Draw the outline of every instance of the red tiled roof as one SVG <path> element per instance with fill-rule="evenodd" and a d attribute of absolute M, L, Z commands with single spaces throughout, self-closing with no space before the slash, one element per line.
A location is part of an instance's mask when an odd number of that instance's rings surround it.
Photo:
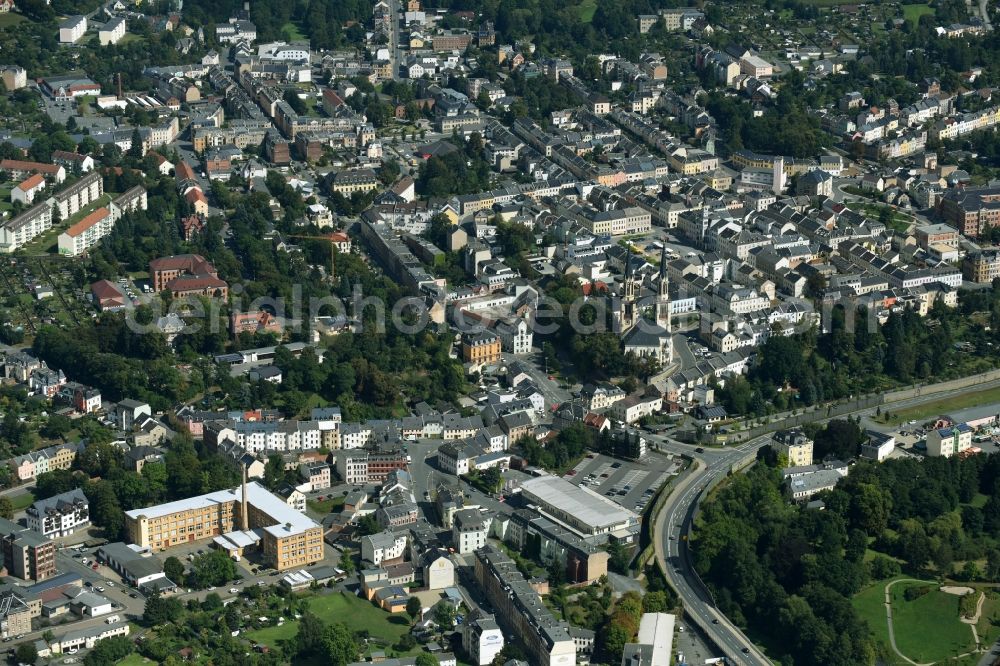
<path fill-rule="evenodd" d="M 207 274 L 200 274 L 198 275 L 183 275 L 173 279 L 166 284 L 167 289 L 174 291 L 184 291 L 199 290 L 215 288 L 225 288 L 229 286 L 225 281 Z"/>
<path fill-rule="evenodd" d="M 105 206 L 97 209 L 69 228 L 65 233 L 71 237 L 79 235 L 111 214 Z"/>
<path fill-rule="evenodd" d="M 200 189 L 194 188 L 185 193 L 185 199 L 190 203 L 194 203 L 198 201 L 207 203 L 207 199 L 203 192 Z"/>
<path fill-rule="evenodd" d="M 185 271 L 191 273 L 214 273 L 215 269 L 205 258 L 197 254 L 183 254 L 159 258 L 151 261 L 149 266 L 151 272 L 171 270 Z"/>
<path fill-rule="evenodd" d="M 25 192 L 34 188 L 45 182 L 43 176 L 37 173 L 30 176 L 15 187 L 18 189 Z"/>
<path fill-rule="evenodd" d="M 31 171 L 48 174 L 56 174 L 62 167 L 57 165 L 28 161 L 5 159 L 0 162 L 0 170 L 27 171 Z"/>
<path fill-rule="evenodd" d="M 175 166 L 175 176 L 178 181 L 189 179 L 195 179 L 195 174 L 191 166 L 181 159 Z"/>

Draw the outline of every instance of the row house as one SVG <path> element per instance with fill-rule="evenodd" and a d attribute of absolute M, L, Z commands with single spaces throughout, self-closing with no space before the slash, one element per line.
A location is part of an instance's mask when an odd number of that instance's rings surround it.
<path fill-rule="evenodd" d="M 82 450 L 83 442 L 78 443 L 57 445 L 12 458 L 7 462 L 18 480 L 24 482 L 32 481 L 40 475 L 51 471 L 69 469 L 72 465 L 78 452 Z"/>

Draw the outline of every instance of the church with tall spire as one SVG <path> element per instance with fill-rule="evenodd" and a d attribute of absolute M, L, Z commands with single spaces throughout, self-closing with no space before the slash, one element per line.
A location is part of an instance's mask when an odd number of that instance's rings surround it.
<path fill-rule="evenodd" d="M 619 303 L 612 313 L 612 323 L 615 332 L 622 337 L 625 352 L 640 357 L 655 357 L 663 367 L 673 361 L 672 331 L 666 245 L 661 250 L 659 270 L 651 290 L 655 296 L 643 298 L 642 289 L 645 279 L 642 268 L 648 264 L 639 257 L 631 255 L 625 263 Z M 646 318 L 644 311 L 652 298 L 652 318 Z"/>

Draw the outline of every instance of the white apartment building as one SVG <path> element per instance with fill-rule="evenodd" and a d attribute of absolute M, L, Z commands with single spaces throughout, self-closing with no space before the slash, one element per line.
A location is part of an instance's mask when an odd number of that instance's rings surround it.
<path fill-rule="evenodd" d="M 501 347 L 504 352 L 516 354 L 526 354 L 531 353 L 533 341 L 533 331 L 527 319 L 517 319 L 513 321 L 502 321 L 498 323 L 495 330 L 501 341 Z"/>
<path fill-rule="evenodd" d="M 463 509 L 453 514 L 452 535 L 454 547 L 459 554 L 468 554 L 486 545 L 488 526 L 481 512 L 476 509 Z"/>
<path fill-rule="evenodd" d="M 361 537 L 361 549 L 362 559 L 378 566 L 384 561 L 402 558 L 406 550 L 407 540 L 405 534 L 397 534 L 389 530 Z"/>
<path fill-rule="evenodd" d="M 89 509 L 89 502 L 80 488 L 45 499 L 37 501 L 26 510 L 28 528 L 50 539 L 71 535 L 77 530 L 90 526 Z"/>
<path fill-rule="evenodd" d="M 113 45 L 118 43 L 125 35 L 127 30 L 127 23 L 125 17 L 115 17 L 110 20 L 102 27 L 98 31 L 99 42 L 101 46 Z"/>
<path fill-rule="evenodd" d="M 59 31 L 59 40 L 61 44 L 74 43 L 83 37 L 87 30 L 88 26 L 87 16 L 78 15 L 69 17 L 60 24 Z"/>
<path fill-rule="evenodd" d="M 474 665 L 485 666 L 492 663 L 494 659 L 503 648 L 505 642 L 503 633 L 493 615 L 484 615 L 469 620 L 462 628 L 462 641 L 465 652 L 472 657 Z"/>
<path fill-rule="evenodd" d="M 113 226 L 113 218 L 108 208 L 101 207 L 91 213 L 59 235 L 57 243 L 60 255 L 77 257 L 84 254 L 112 230 Z"/>

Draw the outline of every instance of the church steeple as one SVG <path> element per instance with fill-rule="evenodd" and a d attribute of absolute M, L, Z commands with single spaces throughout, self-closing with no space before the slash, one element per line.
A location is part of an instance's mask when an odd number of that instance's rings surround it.
<path fill-rule="evenodd" d="M 661 250 L 659 273 L 659 279 L 657 287 L 657 298 L 655 306 L 655 315 L 657 324 L 668 332 L 671 332 L 670 309 L 669 282 L 667 271 L 667 254 L 666 245 L 664 244 Z"/>

